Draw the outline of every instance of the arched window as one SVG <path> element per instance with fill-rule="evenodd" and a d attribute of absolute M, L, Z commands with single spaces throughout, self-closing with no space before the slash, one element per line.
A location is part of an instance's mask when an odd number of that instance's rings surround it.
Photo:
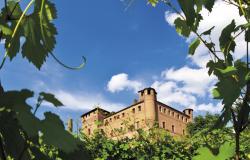
<path fill-rule="evenodd" d="M 175 131 L 175 127 L 176 126 L 172 125 L 172 133 L 176 132 Z"/>
<path fill-rule="evenodd" d="M 162 122 L 162 128 L 166 129 L 165 128 L 165 122 Z"/>

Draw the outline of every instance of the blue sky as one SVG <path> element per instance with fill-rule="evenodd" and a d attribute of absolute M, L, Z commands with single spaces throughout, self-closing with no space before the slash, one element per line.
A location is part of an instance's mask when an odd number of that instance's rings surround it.
<path fill-rule="evenodd" d="M 20 55 L 15 58 L 12 62 L 7 62 L 2 71 L 0 71 L 2 84 L 5 86 L 5 90 L 9 90 L 27 88 L 33 90 L 37 93 L 43 91 L 54 93 L 66 106 L 60 109 L 52 108 L 46 103 L 37 114 L 42 117 L 43 111 L 50 110 L 58 113 L 64 121 L 69 118 L 78 119 L 81 114 L 97 105 L 99 105 L 110 111 L 115 111 L 123 107 L 130 105 L 134 98 L 137 98 L 136 91 L 145 87 L 153 86 L 158 92 L 158 99 L 168 104 L 177 109 L 192 108 L 196 109 L 195 114 L 202 114 L 208 111 L 215 113 L 220 111 L 220 102 L 212 100 L 210 93 L 212 87 L 216 80 L 215 77 L 208 77 L 206 72 L 205 61 L 209 59 L 207 53 L 206 49 L 202 46 L 198 48 L 197 56 L 191 58 L 187 57 L 188 47 L 192 36 L 188 39 L 179 36 L 172 25 L 173 19 L 176 15 L 168 11 L 167 7 L 163 5 L 159 5 L 155 8 L 147 5 L 146 1 L 136 1 L 125 11 L 126 6 L 124 2 L 117 0 L 95 1 L 77 0 L 72 1 L 55 1 L 58 11 L 58 18 L 55 22 L 59 33 L 57 37 L 57 44 L 54 52 L 58 58 L 62 60 L 65 64 L 76 66 L 81 62 L 81 56 L 87 57 L 87 63 L 85 68 L 79 71 L 68 70 L 56 63 L 50 56 L 40 72 L 26 60 L 22 59 Z M 201 29 L 210 28 L 212 24 L 208 23 L 203 23 Z M 222 24 L 219 25 L 218 32 L 226 22 L 232 20 L 224 18 Z M 219 16 L 217 12 L 209 18 L 213 24 L 213 17 Z M 222 19 L 227 13 L 225 10 L 225 15 L 221 14 Z M 214 38 L 218 37 L 216 32 Z M 35 102 L 32 99 L 30 103 Z"/>

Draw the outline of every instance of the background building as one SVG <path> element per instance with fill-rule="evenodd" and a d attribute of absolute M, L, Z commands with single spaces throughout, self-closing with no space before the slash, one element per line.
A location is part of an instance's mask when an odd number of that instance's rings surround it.
<path fill-rule="evenodd" d="M 157 125 L 162 128 L 168 131 L 173 135 L 181 136 L 186 134 L 186 127 L 187 123 L 192 121 L 193 117 L 193 109 L 186 109 L 182 112 L 175 109 L 161 102 L 157 101 L 157 94 L 154 88 L 146 88 L 138 92 L 139 96 L 139 101 L 135 100 L 133 104 L 117 112 L 109 112 L 105 110 L 98 107 L 82 115 L 82 126 L 83 132 L 87 135 L 91 136 L 97 128 L 104 132 L 107 136 L 111 138 L 125 137 L 131 137 L 137 133 L 136 130 L 141 129 L 147 130 L 153 126 L 153 125 Z"/>

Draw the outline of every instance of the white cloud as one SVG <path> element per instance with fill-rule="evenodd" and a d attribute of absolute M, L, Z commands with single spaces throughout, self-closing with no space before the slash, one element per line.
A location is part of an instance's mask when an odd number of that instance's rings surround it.
<path fill-rule="evenodd" d="M 62 90 L 57 90 L 59 91 L 51 91 L 51 93 L 55 94 L 58 99 L 64 104 L 64 109 L 77 110 L 81 111 L 82 110 L 90 110 L 94 108 L 96 106 L 100 106 L 100 107 L 109 111 L 116 111 L 124 107 L 125 107 L 125 105 L 120 103 L 115 103 L 108 100 L 100 94 L 94 93 L 89 94 L 91 93 L 74 92 L 70 92 Z"/>
<path fill-rule="evenodd" d="M 195 94 L 199 96 L 205 96 L 208 91 L 209 93 L 209 88 L 211 88 L 216 78 L 213 76 L 209 76 L 207 72 L 207 69 L 202 68 L 196 69 L 191 68 L 186 66 L 183 67 L 175 70 L 176 69 L 168 69 L 162 72 L 162 76 L 167 80 L 173 80 L 173 81 L 182 83 L 182 87 L 179 89 L 187 93 Z"/>
<path fill-rule="evenodd" d="M 210 103 L 206 104 L 200 104 L 196 106 L 195 105 L 193 109 L 197 111 L 206 111 L 212 113 L 218 113 L 222 111 L 222 104 L 220 103 L 216 104 L 218 105 L 211 104 L 213 103 Z"/>
<path fill-rule="evenodd" d="M 179 105 L 184 106 L 187 108 L 192 105 L 196 103 L 196 98 L 190 94 L 187 94 L 179 90 L 179 89 L 176 83 L 172 81 L 165 81 L 161 82 L 157 81 L 153 83 L 151 87 L 156 89 L 157 93 L 158 93 L 157 96 L 158 100 L 167 104 L 170 105 L 178 104 Z"/>
<path fill-rule="evenodd" d="M 130 80 L 128 79 L 128 75 L 125 73 L 122 73 L 115 75 L 111 77 L 110 81 L 108 82 L 107 87 L 108 91 L 113 92 L 111 93 L 122 91 L 127 89 L 130 90 L 134 90 L 132 91 L 136 92 L 141 89 L 142 89 L 143 85 L 143 83 L 136 80 Z"/>

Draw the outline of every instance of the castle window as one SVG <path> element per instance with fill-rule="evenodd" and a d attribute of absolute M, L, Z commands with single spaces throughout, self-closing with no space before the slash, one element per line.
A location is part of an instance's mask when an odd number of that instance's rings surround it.
<path fill-rule="evenodd" d="M 184 118 L 185 117 L 181 116 L 183 122 L 184 119 Z"/>
<path fill-rule="evenodd" d="M 161 113 L 162 111 L 162 109 L 160 105 L 159 110 Z"/>
<path fill-rule="evenodd" d="M 118 120 L 120 118 L 118 114 L 117 117 Z"/>
<path fill-rule="evenodd" d="M 139 121 L 137 121 L 136 124 L 135 129 L 139 129 Z"/>
<path fill-rule="evenodd" d="M 125 117 L 125 113 L 122 113 L 122 117 Z"/>
<path fill-rule="evenodd" d="M 172 125 L 172 133 L 176 132 L 175 131 L 175 127 L 176 126 Z"/>
<path fill-rule="evenodd" d="M 147 92 L 148 95 L 150 95 L 150 89 L 148 89 Z"/>
<path fill-rule="evenodd" d="M 116 120 L 116 116 L 114 116 L 115 121 Z"/>
<path fill-rule="evenodd" d="M 141 111 L 141 106 L 138 106 L 138 111 Z"/>
<path fill-rule="evenodd" d="M 166 113 L 166 109 L 165 107 L 163 112 Z"/>
<path fill-rule="evenodd" d="M 172 116 L 174 116 L 174 112 L 172 112 Z"/>
<path fill-rule="evenodd" d="M 108 124 L 108 120 L 105 121 L 105 126 L 109 125 Z"/>
<path fill-rule="evenodd" d="M 135 108 L 133 108 L 132 111 L 132 113 L 135 113 Z"/>
<path fill-rule="evenodd" d="M 180 119 L 180 115 L 178 113 L 177 118 Z"/>
<path fill-rule="evenodd" d="M 170 110 L 168 110 L 168 114 L 170 115 Z"/>
<path fill-rule="evenodd" d="M 92 134 L 91 133 L 91 130 L 89 128 L 88 130 L 88 135 Z"/>
<path fill-rule="evenodd" d="M 110 122 L 112 122 L 112 118 L 110 118 Z"/>
<path fill-rule="evenodd" d="M 187 118 L 185 118 L 185 121 L 188 122 Z"/>
<path fill-rule="evenodd" d="M 166 129 L 165 128 L 165 122 L 162 122 L 162 128 Z"/>

